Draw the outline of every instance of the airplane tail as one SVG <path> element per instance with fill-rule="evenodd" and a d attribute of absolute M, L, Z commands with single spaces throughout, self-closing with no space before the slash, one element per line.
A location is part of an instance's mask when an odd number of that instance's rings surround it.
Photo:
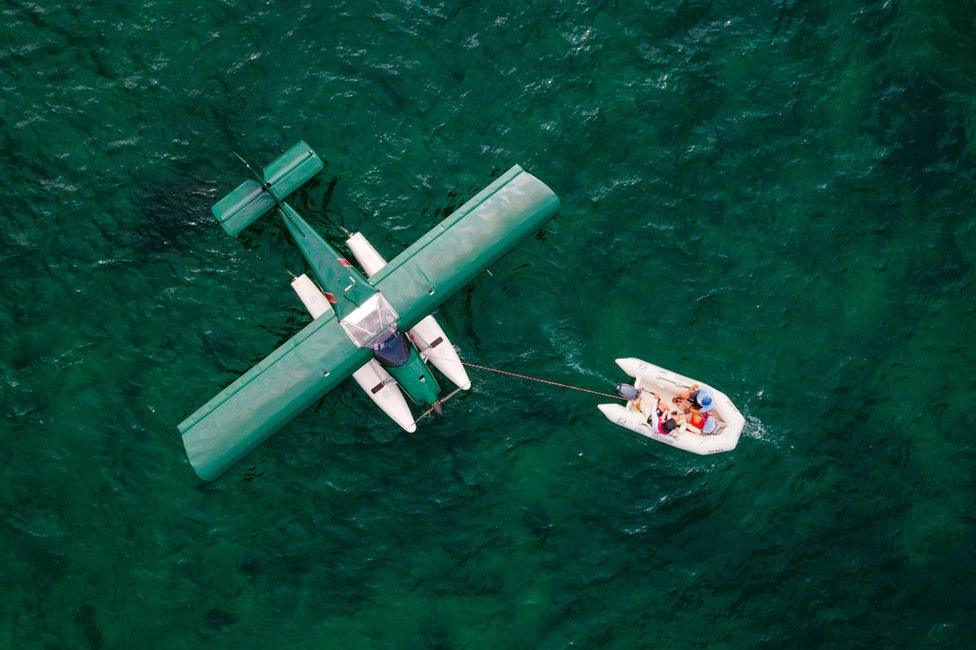
<path fill-rule="evenodd" d="M 225 231 L 231 236 L 235 236 L 245 229 L 260 217 L 272 210 L 289 195 L 323 169 L 323 163 L 311 148 L 304 141 L 300 141 L 264 168 L 259 181 L 255 179 L 247 180 L 211 207 L 213 214 Z"/>

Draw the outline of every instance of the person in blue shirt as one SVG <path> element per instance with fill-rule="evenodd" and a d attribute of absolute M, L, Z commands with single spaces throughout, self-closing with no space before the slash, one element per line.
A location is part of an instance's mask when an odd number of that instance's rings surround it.
<path fill-rule="evenodd" d="M 717 420 L 711 413 L 714 403 L 714 396 L 711 389 L 706 386 L 700 386 L 696 383 L 675 397 L 674 401 L 686 409 L 691 411 L 689 423 L 699 429 L 705 434 L 710 434 L 714 432 L 717 426 Z"/>
<path fill-rule="evenodd" d="M 686 408 L 697 408 L 705 412 L 710 412 L 714 403 L 714 396 L 712 390 L 708 387 L 694 383 L 689 388 L 675 396 L 674 401 Z"/>

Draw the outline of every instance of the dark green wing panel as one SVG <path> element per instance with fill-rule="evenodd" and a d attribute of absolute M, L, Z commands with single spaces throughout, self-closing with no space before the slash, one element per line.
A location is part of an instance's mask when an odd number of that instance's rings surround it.
<path fill-rule="evenodd" d="M 538 229 L 555 214 L 559 207 L 559 200 L 549 187 L 516 165 L 471 199 L 385 266 L 371 281 L 399 312 L 401 329 L 409 329 L 517 244 Z"/>
<path fill-rule="evenodd" d="M 311 323 L 182 422 L 179 427 L 190 463 L 201 478 L 208 480 L 214 479 L 243 457 L 296 415 L 341 382 L 370 359 L 369 350 L 356 348 L 330 311 Z"/>

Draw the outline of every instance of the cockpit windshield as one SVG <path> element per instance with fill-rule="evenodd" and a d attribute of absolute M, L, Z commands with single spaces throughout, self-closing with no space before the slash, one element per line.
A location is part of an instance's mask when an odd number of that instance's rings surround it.
<path fill-rule="evenodd" d="M 386 340 L 389 336 L 397 331 L 398 314 L 382 294 L 379 291 L 339 322 L 358 348 L 373 347 L 377 343 Z"/>
<path fill-rule="evenodd" d="M 402 332 L 395 330 L 394 333 L 383 340 L 370 345 L 375 357 L 380 364 L 387 368 L 403 366 L 407 361 L 409 356 L 409 348 L 405 337 Z"/>

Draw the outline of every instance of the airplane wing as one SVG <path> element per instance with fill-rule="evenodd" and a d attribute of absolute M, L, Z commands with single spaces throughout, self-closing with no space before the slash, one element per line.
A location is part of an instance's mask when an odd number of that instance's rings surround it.
<path fill-rule="evenodd" d="M 371 358 L 369 349 L 358 349 L 347 336 L 331 310 L 312 322 L 213 398 L 178 426 L 193 470 L 206 481 L 214 479 L 239 460 L 292 418 L 345 379 Z"/>
<path fill-rule="evenodd" d="M 537 230 L 556 213 L 561 203 L 549 187 L 516 165 L 463 205 L 389 263 L 371 278 L 371 283 L 384 294 L 400 315 L 400 327 L 404 330 L 410 329 L 452 295 L 525 238 Z"/>

